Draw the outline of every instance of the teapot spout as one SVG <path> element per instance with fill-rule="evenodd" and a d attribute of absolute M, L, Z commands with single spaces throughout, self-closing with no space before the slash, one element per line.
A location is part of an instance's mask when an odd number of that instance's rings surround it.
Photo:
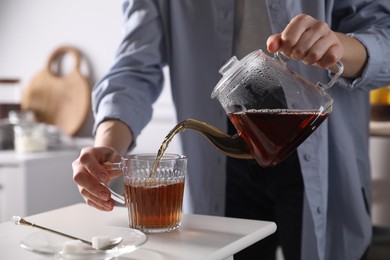
<path fill-rule="evenodd" d="M 187 119 L 178 124 L 175 128 L 174 127 L 164 140 L 171 140 L 176 133 L 182 132 L 187 129 L 191 129 L 196 131 L 204 136 L 220 151 L 228 156 L 240 159 L 254 159 L 254 156 L 253 156 L 244 140 L 238 134 L 232 135 L 233 136 L 224 133 L 217 128 L 207 123 L 193 119 Z"/>

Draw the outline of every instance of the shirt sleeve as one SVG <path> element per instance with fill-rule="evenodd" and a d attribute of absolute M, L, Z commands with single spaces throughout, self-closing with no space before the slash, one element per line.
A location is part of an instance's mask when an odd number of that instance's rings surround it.
<path fill-rule="evenodd" d="M 115 60 L 113 65 L 109 71 L 95 86 L 92 92 L 92 103 L 95 120 L 93 131 L 95 135 L 97 126 L 102 122 L 109 119 L 117 119 L 123 122 L 132 130 L 134 137 L 138 136 L 141 131 L 150 120 L 153 112 L 152 105 L 161 93 L 163 85 L 163 75 L 162 68 L 164 64 L 163 58 L 164 56 L 163 35 L 160 15 L 157 7 L 152 0 L 139 0 L 127 1 L 123 1 L 123 13 L 124 17 L 123 26 L 123 38 L 117 52 Z"/>
<path fill-rule="evenodd" d="M 335 9 L 333 17 L 333 24 L 332 29 L 341 32 L 346 33 L 350 36 L 355 38 L 361 42 L 365 47 L 369 56 L 361 77 L 352 80 L 344 78 L 339 81 L 340 85 L 349 88 L 362 88 L 368 90 L 375 88 L 384 86 L 390 84 L 390 59 L 383 57 L 390 57 L 390 1 L 386 0 L 378 0 L 374 1 L 340 1 L 335 4 Z"/>

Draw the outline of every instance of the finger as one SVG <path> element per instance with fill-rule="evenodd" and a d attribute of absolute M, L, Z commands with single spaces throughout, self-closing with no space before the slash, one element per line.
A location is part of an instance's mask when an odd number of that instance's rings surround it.
<path fill-rule="evenodd" d="M 110 190 L 98 181 L 91 175 L 84 170 L 80 170 L 74 175 L 73 179 L 78 185 L 79 191 L 82 196 L 87 203 L 88 204 L 92 204 L 100 208 L 104 208 L 104 210 L 111 210 L 114 204 L 113 200 L 110 197 Z"/>
<path fill-rule="evenodd" d="M 326 37 L 326 40 L 331 32 L 332 33 L 330 29 L 325 23 L 318 21 L 318 22 L 314 24 L 307 30 L 302 34 L 296 43 L 292 48 L 291 53 L 291 58 L 295 60 L 302 60 L 315 45 L 317 42 L 325 37 Z"/>
<path fill-rule="evenodd" d="M 114 200 L 112 199 L 107 200 L 109 201 L 103 201 L 99 198 L 90 193 L 85 189 L 80 189 L 80 193 L 83 197 L 85 201 L 88 205 L 92 206 L 100 210 L 109 211 L 111 211 L 113 208 L 115 204 Z"/>
<path fill-rule="evenodd" d="M 295 17 L 294 17 L 286 27 L 281 34 L 281 38 L 282 42 L 281 51 L 286 55 L 290 57 L 292 50 L 294 47 L 298 42 L 302 35 L 308 30 L 309 30 L 312 25 L 316 20 L 310 16 L 306 15 L 299 15 Z"/>
<path fill-rule="evenodd" d="M 91 201 L 86 201 L 87 205 L 88 205 L 102 211 L 111 211 L 107 209 L 103 207 L 102 207 L 99 205 L 98 205 Z"/>
<path fill-rule="evenodd" d="M 73 179 L 76 184 L 82 189 L 84 189 L 95 196 L 100 197 L 101 200 L 106 201 L 109 199 L 109 195 L 110 193 L 107 187 L 106 187 L 98 180 L 88 172 L 85 168 L 80 165 L 77 169 L 77 167 L 74 168 L 74 174 Z"/>
<path fill-rule="evenodd" d="M 77 162 L 75 163 L 78 163 L 83 166 L 81 167 L 86 169 L 88 173 L 97 179 L 101 182 L 106 183 L 109 179 L 109 173 L 99 161 L 94 158 L 97 156 L 92 155 L 93 152 L 83 152 L 79 157 Z M 103 161 L 108 161 L 105 159 L 99 159 Z"/>
<path fill-rule="evenodd" d="M 315 64 L 321 67 L 326 68 L 330 66 L 335 64 L 337 60 L 341 58 L 343 53 L 343 49 L 336 36 L 332 33 L 330 33 L 329 36 L 324 37 L 318 40 L 306 54 L 306 55 L 303 59 L 304 62 L 308 64 Z"/>
<path fill-rule="evenodd" d="M 281 38 L 282 42 L 281 51 L 286 55 L 290 57 L 293 47 L 296 45 L 300 38 L 303 33 L 309 28 L 310 24 L 308 20 L 307 16 L 300 15 L 293 18 L 283 31 L 281 34 Z"/>
<path fill-rule="evenodd" d="M 281 45 L 281 34 L 274 34 L 276 35 L 271 35 L 267 40 L 266 46 L 267 44 L 267 50 L 271 53 L 273 53 L 279 50 Z"/>
<path fill-rule="evenodd" d="M 87 205 L 92 206 L 90 207 L 94 207 L 99 210 L 106 211 L 112 211 L 112 210 L 114 207 L 115 203 L 113 202 L 112 201 L 112 206 L 108 207 L 109 206 L 102 206 L 99 204 L 98 204 L 91 200 L 86 200 Z"/>
<path fill-rule="evenodd" d="M 326 53 L 321 59 L 317 61 L 317 65 L 323 68 L 330 68 L 330 67 L 335 65 L 338 60 L 340 60 L 341 55 L 342 51 L 340 47 L 341 46 L 335 45 L 331 47 L 330 47 Z"/>

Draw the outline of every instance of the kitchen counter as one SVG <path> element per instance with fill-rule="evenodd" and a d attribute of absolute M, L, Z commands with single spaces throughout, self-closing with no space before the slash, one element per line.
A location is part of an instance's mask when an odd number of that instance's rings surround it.
<path fill-rule="evenodd" d="M 372 121 L 370 124 L 370 149 L 369 147 L 371 165 L 372 187 L 372 194 L 373 198 L 372 205 L 372 219 L 373 225 L 377 228 L 390 230 L 390 205 L 388 199 L 390 196 L 390 163 L 389 159 L 390 149 L 390 121 Z"/>
<path fill-rule="evenodd" d="M 10 165 L 28 162 L 29 161 L 40 161 L 45 160 L 48 158 L 52 158 L 55 156 L 59 157 L 70 154 L 73 154 L 74 159 L 78 156 L 79 152 L 78 150 L 73 149 L 69 149 L 67 150 L 57 150 L 40 152 L 24 153 L 20 153 L 16 152 L 13 150 L 4 150 L 0 151 L 0 164 L 5 165 Z"/>
<path fill-rule="evenodd" d="M 39 213 L 82 202 L 83 200 L 74 182 L 73 183 L 71 163 L 80 154 L 79 150 L 73 149 L 67 150 L 56 150 L 43 152 L 25 153 L 18 153 L 12 150 L 0 151 L 0 222 L 7 221 L 14 215 L 20 215 L 25 216 Z"/>
<path fill-rule="evenodd" d="M 370 134 L 373 136 L 383 136 L 390 137 L 390 121 L 371 121 L 370 124 Z"/>

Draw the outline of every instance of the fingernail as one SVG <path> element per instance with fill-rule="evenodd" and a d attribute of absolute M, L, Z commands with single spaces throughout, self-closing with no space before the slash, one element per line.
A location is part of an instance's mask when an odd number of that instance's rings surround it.
<path fill-rule="evenodd" d="M 101 192 L 100 191 L 99 196 L 101 199 L 106 201 L 107 199 L 108 201 L 109 195 L 109 194 L 105 192 Z"/>
<path fill-rule="evenodd" d="M 107 178 L 107 175 L 104 173 L 100 173 L 99 176 L 100 181 L 105 182 Z"/>
<path fill-rule="evenodd" d="M 104 205 L 105 208 L 109 210 L 112 208 L 112 203 L 110 202 L 105 202 Z"/>

